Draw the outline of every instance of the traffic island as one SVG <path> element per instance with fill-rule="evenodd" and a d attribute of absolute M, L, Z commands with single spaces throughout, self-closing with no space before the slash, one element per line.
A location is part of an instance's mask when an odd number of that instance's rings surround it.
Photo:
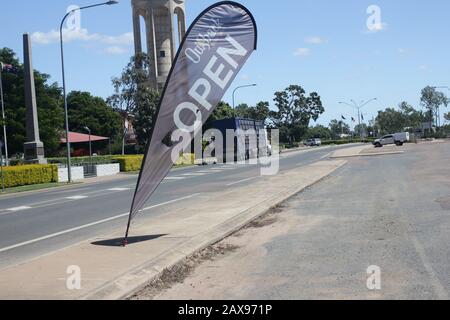
<path fill-rule="evenodd" d="M 332 159 L 341 159 L 358 157 L 377 156 L 388 155 L 403 154 L 405 151 L 405 147 L 390 146 L 386 146 L 382 148 L 376 148 L 371 145 L 365 145 L 361 146 L 338 150 L 333 153 L 330 157 Z"/>

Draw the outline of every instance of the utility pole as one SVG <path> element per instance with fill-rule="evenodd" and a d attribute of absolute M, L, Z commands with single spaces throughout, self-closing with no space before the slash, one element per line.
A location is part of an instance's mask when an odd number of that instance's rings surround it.
<path fill-rule="evenodd" d="M 61 62 L 62 76 L 63 92 L 64 104 L 65 126 L 66 133 L 67 155 L 68 181 L 68 183 L 72 183 L 71 164 L 71 155 L 70 136 L 69 121 L 68 110 L 66 82 L 64 56 L 63 26 L 66 19 L 72 14 L 77 11 L 80 11 L 86 9 L 107 5 L 113 5 L 118 4 L 118 1 L 111 0 L 106 2 L 82 7 L 72 10 L 65 15 L 62 20 L 60 26 L 60 46 Z"/>
<path fill-rule="evenodd" d="M 3 170 L 3 141 L 0 140 L 0 156 L 1 170 L 2 184 L 2 193 L 6 192 L 5 191 L 4 175 Z"/>
<path fill-rule="evenodd" d="M 0 99 L 2 112 L 3 130 L 3 135 L 5 151 L 6 163 L 7 166 L 9 164 L 9 160 L 8 149 L 7 139 L 6 120 L 4 104 L 3 89 L 2 77 L 3 63 L 0 63 Z"/>
<path fill-rule="evenodd" d="M 252 87 L 256 87 L 258 85 L 256 84 L 248 84 L 250 85 L 245 85 L 236 87 L 233 92 L 232 96 L 233 106 L 233 110 L 235 110 L 235 97 L 236 91 L 242 88 Z"/>
<path fill-rule="evenodd" d="M 361 124 L 361 111 L 365 106 L 371 102 L 378 100 L 379 99 L 375 98 L 365 101 L 361 101 L 360 105 L 353 100 L 354 99 L 350 100 L 351 104 L 346 102 L 339 102 L 339 104 L 343 104 L 357 109 L 358 113 L 358 122 L 360 130 L 360 136 L 361 140 L 363 139 L 362 135 Z"/>

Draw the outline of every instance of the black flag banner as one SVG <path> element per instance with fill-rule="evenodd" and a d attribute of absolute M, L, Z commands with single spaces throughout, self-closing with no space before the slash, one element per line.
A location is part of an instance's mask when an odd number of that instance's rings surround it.
<path fill-rule="evenodd" d="M 190 27 L 179 48 L 160 100 L 156 121 L 146 151 L 140 174 L 131 208 L 124 245 L 126 245 L 131 222 L 170 171 L 176 160 L 172 154 L 181 151 L 189 146 L 196 133 L 211 115 L 238 73 L 252 53 L 256 49 L 257 39 L 257 29 L 255 21 L 250 11 L 240 4 L 230 1 L 224 1 L 213 5 L 200 14 Z"/>

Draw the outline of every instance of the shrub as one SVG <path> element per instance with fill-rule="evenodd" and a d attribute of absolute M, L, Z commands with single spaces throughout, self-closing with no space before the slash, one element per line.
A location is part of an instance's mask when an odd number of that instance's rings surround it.
<path fill-rule="evenodd" d="M 112 158 L 113 162 L 118 163 L 120 164 L 120 168 L 121 172 L 130 172 L 139 171 L 141 168 L 144 156 L 140 155 L 132 155 L 130 156 L 117 156 Z"/>
<path fill-rule="evenodd" d="M 109 164 L 113 162 L 113 156 L 93 156 L 92 159 L 89 157 L 71 157 L 71 165 L 74 166 L 80 166 L 90 164 Z M 67 165 L 67 158 L 63 157 L 59 158 L 51 158 L 47 159 L 50 164 L 58 164 Z"/>
<path fill-rule="evenodd" d="M 144 157 L 141 155 L 128 155 L 126 156 L 116 156 L 112 158 L 112 161 L 120 164 L 121 172 L 133 172 L 141 170 L 143 159 Z M 194 164 L 195 160 L 195 154 L 185 154 L 177 161 L 176 166 L 186 165 L 190 165 Z"/>
<path fill-rule="evenodd" d="M 5 167 L 3 169 L 4 181 L 7 188 L 20 186 L 58 182 L 58 167 L 55 165 L 21 165 L 23 166 Z"/>
<path fill-rule="evenodd" d="M 177 166 L 186 165 L 193 165 L 195 162 L 195 154 L 192 154 L 188 153 L 190 154 L 185 154 L 181 156 L 179 160 L 178 160 L 176 164 Z"/>

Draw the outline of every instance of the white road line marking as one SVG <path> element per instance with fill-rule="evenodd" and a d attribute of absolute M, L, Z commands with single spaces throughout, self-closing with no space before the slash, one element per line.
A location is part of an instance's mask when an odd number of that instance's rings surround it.
<path fill-rule="evenodd" d="M 253 178 L 249 178 L 234 182 L 235 183 L 231 183 L 226 185 L 227 187 L 235 185 L 241 183 L 253 180 L 257 178 L 258 177 L 251 177 Z"/>
<path fill-rule="evenodd" d="M 170 204 L 178 202 L 184 200 L 190 199 L 199 195 L 201 194 L 199 193 L 198 193 L 188 196 L 173 200 L 167 202 L 152 206 L 145 208 L 139 211 L 140 212 L 146 211 L 151 209 L 159 207 Z"/>
<path fill-rule="evenodd" d="M 128 188 L 110 188 L 112 189 L 108 189 L 108 191 L 114 191 L 112 192 L 116 191 L 118 192 L 123 191 L 127 191 L 132 189 Z"/>
<path fill-rule="evenodd" d="M 71 200 L 80 200 L 88 198 L 87 196 L 72 196 L 70 197 L 66 197 L 66 199 Z"/>
<path fill-rule="evenodd" d="M 166 177 L 165 180 L 180 180 L 187 179 L 185 177 Z"/>
<path fill-rule="evenodd" d="M 14 249 L 28 245 L 38 242 L 46 240 L 59 236 L 69 233 L 77 231 L 94 226 L 104 223 L 119 219 L 124 217 L 129 216 L 129 212 L 95 222 L 59 232 L 38 238 L 20 243 L 7 247 L 0 249 L 0 253 L 2 253 Z M 140 212 L 147 211 L 155 208 L 185 200 L 192 198 L 199 195 L 199 193 L 177 199 L 169 201 L 159 204 L 145 208 L 139 211 Z"/>
<path fill-rule="evenodd" d="M 19 207 L 12 208 L 8 209 L 5 209 L 8 211 L 15 212 L 19 211 L 28 210 L 32 208 L 28 206 L 21 206 Z"/>
<path fill-rule="evenodd" d="M 185 174 L 182 174 L 182 176 L 188 177 L 192 177 L 203 176 L 206 174 L 204 173 L 189 173 Z"/>
<path fill-rule="evenodd" d="M 327 154 L 320 158 L 320 160 L 323 160 L 330 157 L 331 156 L 333 152 L 331 152 Z"/>

